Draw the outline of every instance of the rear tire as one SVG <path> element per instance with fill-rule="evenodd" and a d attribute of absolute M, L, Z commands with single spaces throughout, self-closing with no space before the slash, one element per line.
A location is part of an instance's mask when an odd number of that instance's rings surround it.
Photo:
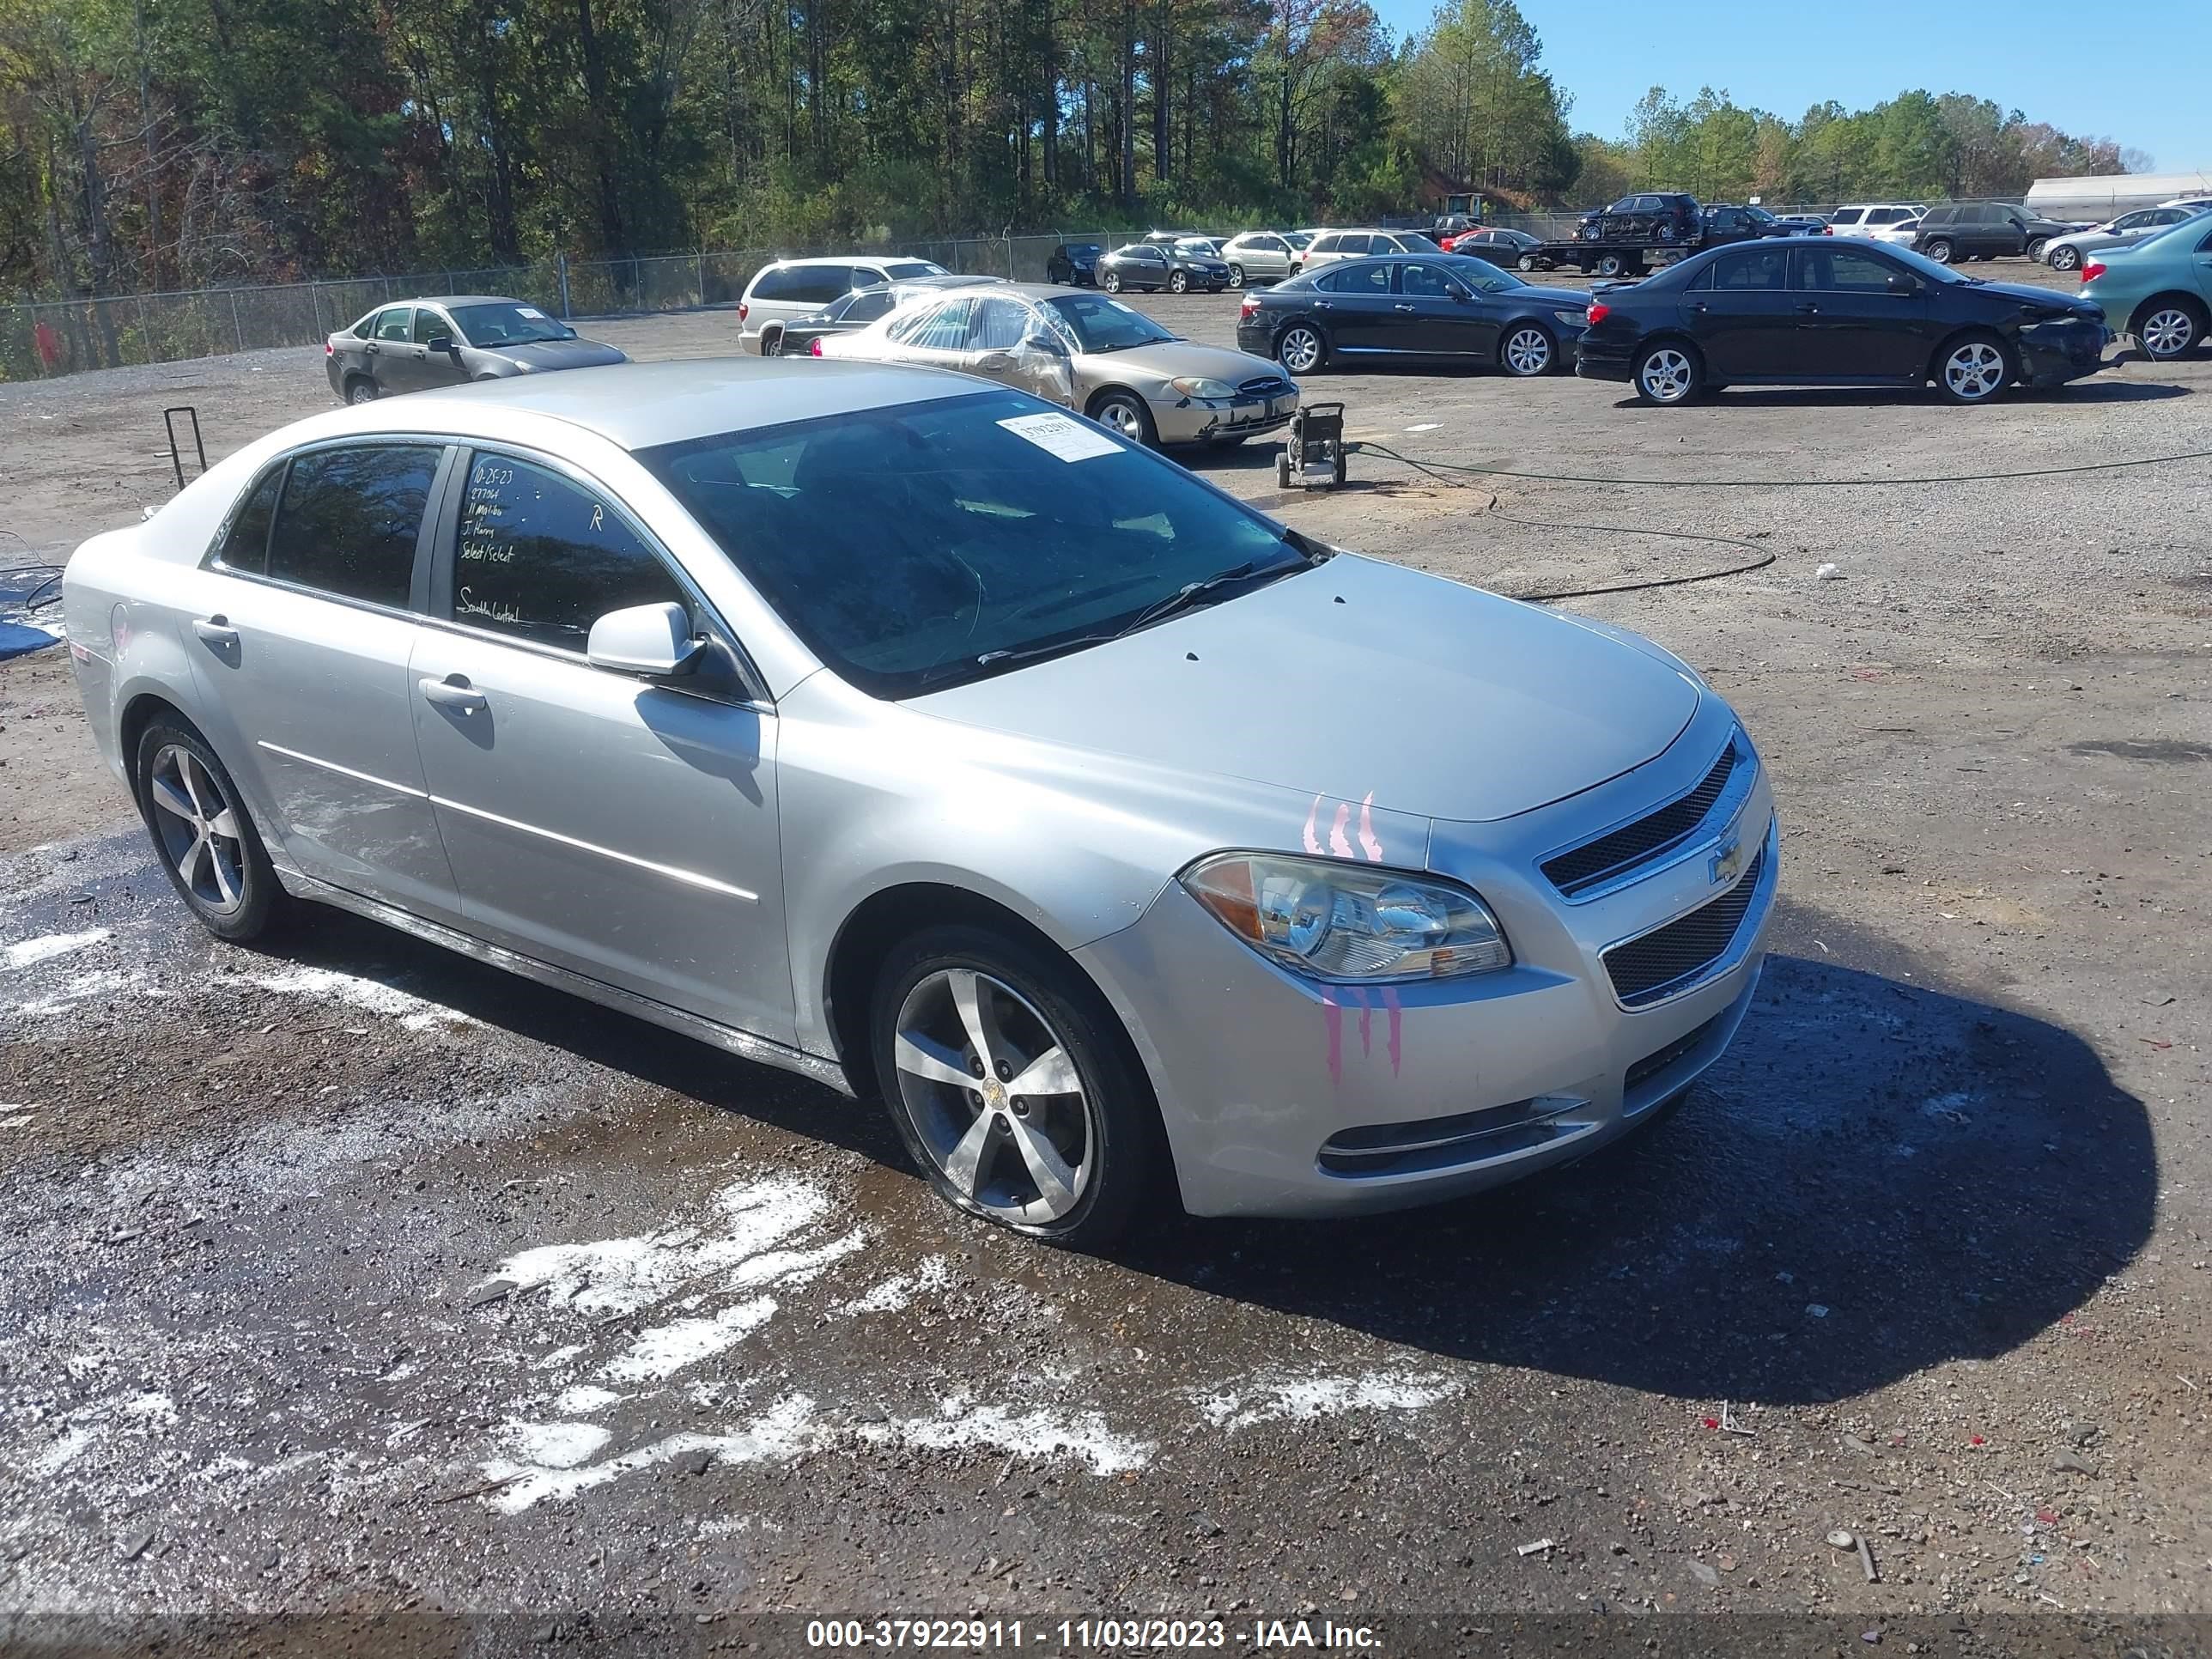
<path fill-rule="evenodd" d="M 1948 239 L 1937 238 L 1930 240 L 1920 250 L 1928 258 L 1937 264 L 1948 265 L 1953 264 L 1955 257 L 1955 247 Z"/>
<path fill-rule="evenodd" d="M 163 714 L 151 720 L 139 738 L 132 768 L 133 791 L 164 872 L 193 916 L 215 937 L 236 944 L 253 940 L 283 921 L 290 906 L 235 782 L 201 734 L 179 714 Z"/>
<path fill-rule="evenodd" d="M 373 380 L 364 375 L 355 375 L 347 381 L 345 401 L 349 405 L 361 405 L 374 401 L 380 393 Z"/>
<path fill-rule="evenodd" d="M 1319 373 L 1327 366 L 1328 342 L 1316 325 L 1299 321 L 1285 328 L 1276 340 L 1275 354 L 1278 362 L 1292 374 Z"/>
<path fill-rule="evenodd" d="M 1595 263 L 1595 274 L 1606 277 L 1616 277 L 1624 274 L 1627 268 L 1626 261 L 1620 256 L 1616 254 L 1608 254 L 1599 257 Z"/>
<path fill-rule="evenodd" d="M 1705 371 L 1693 349 L 1684 343 L 1665 339 L 1644 349 L 1636 360 L 1632 377 L 1637 396 L 1645 404 L 1664 407 L 1679 406 L 1693 399 L 1703 386 Z"/>
<path fill-rule="evenodd" d="M 902 1142 L 938 1194 L 958 1210 L 1035 1238 L 1085 1250 L 1110 1244 L 1143 1210 L 1161 1200 L 1172 1170 L 1152 1088 L 1110 1005 L 1076 967 L 1048 948 L 975 927 L 931 928 L 891 951 L 884 966 L 871 1014 L 871 1047 L 880 1088 Z M 1004 1085 L 1028 1075 L 1054 1087 L 1017 1097 Z"/>
<path fill-rule="evenodd" d="M 2205 338 L 2208 321 L 2203 309 L 2184 296 L 2163 295 L 2148 301 L 2138 311 L 2130 327 L 2148 357 L 2156 362 L 2171 362 L 2185 356 Z"/>
<path fill-rule="evenodd" d="M 763 358 L 780 356 L 782 351 L 783 331 L 780 329 L 772 329 L 763 331 L 761 349 Z"/>

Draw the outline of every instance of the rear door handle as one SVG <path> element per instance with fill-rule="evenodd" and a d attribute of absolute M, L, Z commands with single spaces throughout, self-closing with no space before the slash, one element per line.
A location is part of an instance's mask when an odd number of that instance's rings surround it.
<path fill-rule="evenodd" d="M 465 676 L 456 673 L 441 679 L 425 677 L 418 682 L 422 692 L 431 703 L 464 715 L 471 714 L 488 708 L 488 699 L 480 692 L 475 690 Z"/>
<path fill-rule="evenodd" d="M 1819 308 L 1817 304 L 1808 302 L 1799 304 L 1796 308 L 1800 315 L 1819 315 Z"/>
<path fill-rule="evenodd" d="M 1414 313 L 1418 308 L 1410 303 L 1395 303 L 1394 307 L 1394 310 L 1403 313 Z"/>
<path fill-rule="evenodd" d="M 240 642 L 239 632 L 228 624 L 224 616 L 218 614 L 208 618 L 193 620 L 192 628 L 197 636 L 210 646 L 221 649 L 236 648 Z"/>

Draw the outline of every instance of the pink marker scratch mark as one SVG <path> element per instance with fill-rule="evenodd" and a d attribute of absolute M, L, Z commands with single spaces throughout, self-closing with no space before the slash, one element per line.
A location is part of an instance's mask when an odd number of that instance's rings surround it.
<path fill-rule="evenodd" d="M 1324 988 L 1322 994 L 1324 1008 L 1324 1021 L 1327 1036 L 1327 1061 L 1328 1073 L 1333 1085 L 1340 1085 L 1342 1077 L 1342 1009 L 1332 990 Z"/>
<path fill-rule="evenodd" d="M 1303 847 L 1309 855 L 1319 855 L 1322 851 L 1316 832 L 1317 817 L 1323 797 L 1317 793 L 1311 805 L 1303 830 Z"/>
<path fill-rule="evenodd" d="M 1359 844 L 1367 859 L 1374 863 L 1382 861 L 1382 848 L 1374 831 L 1371 817 L 1373 793 L 1370 790 L 1361 803 L 1358 833 Z"/>
<path fill-rule="evenodd" d="M 1387 1047 L 1391 1069 L 1395 1078 L 1399 1074 L 1402 1052 L 1402 1011 L 1395 988 L 1382 988 L 1382 994 L 1388 1013 L 1388 1032 Z"/>
<path fill-rule="evenodd" d="M 1350 993 L 1358 1005 L 1358 1027 L 1363 1058 L 1371 1057 L 1371 1021 L 1372 1007 L 1364 989 L 1355 988 Z"/>
<path fill-rule="evenodd" d="M 1352 848 L 1346 834 L 1351 811 L 1350 803 L 1339 803 L 1330 834 L 1330 851 L 1340 858 L 1350 859 L 1352 855 Z"/>

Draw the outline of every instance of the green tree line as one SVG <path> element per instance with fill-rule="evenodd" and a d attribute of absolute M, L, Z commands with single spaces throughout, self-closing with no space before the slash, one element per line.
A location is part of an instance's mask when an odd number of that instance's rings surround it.
<path fill-rule="evenodd" d="M 1484 185 L 1505 206 L 1595 202 L 1635 185 L 1808 196 L 2020 188 L 2027 172 L 2118 167 L 2119 155 L 1960 95 L 1914 93 L 1854 115 L 1830 105 L 1789 124 L 1708 91 L 1683 105 L 1655 90 L 1619 143 L 1573 134 L 1569 95 L 1542 70 L 1540 40 L 1510 0 L 1443 0 L 1428 27 L 1394 42 L 1365 0 L 0 0 L 0 293 L 76 295 L 702 246 L 766 246 L 1042 228 L 1339 221 L 1419 210 L 1422 191 Z"/>

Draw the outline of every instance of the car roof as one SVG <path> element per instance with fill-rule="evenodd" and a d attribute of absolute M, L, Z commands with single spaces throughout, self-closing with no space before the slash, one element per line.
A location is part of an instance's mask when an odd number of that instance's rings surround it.
<path fill-rule="evenodd" d="M 838 360 L 732 357 L 615 365 L 492 380 L 362 405 L 319 421 L 322 437 L 414 428 L 428 433 L 487 439 L 515 438 L 514 416 L 536 416 L 562 422 L 635 451 L 714 434 L 925 401 L 981 390 L 974 379 L 938 369 Z"/>
<path fill-rule="evenodd" d="M 371 312 L 378 312 L 388 307 L 404 305 L 434 305 L 448 308 L 482 304 L 501 304 L 534 307 L 535 302 L 505 295 L 470 294 L 466 295 L 425 295 L 396 298 L 371 307 Z"/>
<path fill-rule="evenodd" d="M 769 265 L 783 267 L 833 265 L 850 265 L 858 264 L 878 264 L 898 262 L 936 264 L 924 256 L 897 253 L 851 253 L 843 255 L 794 257 L 771 261 Z"/>

